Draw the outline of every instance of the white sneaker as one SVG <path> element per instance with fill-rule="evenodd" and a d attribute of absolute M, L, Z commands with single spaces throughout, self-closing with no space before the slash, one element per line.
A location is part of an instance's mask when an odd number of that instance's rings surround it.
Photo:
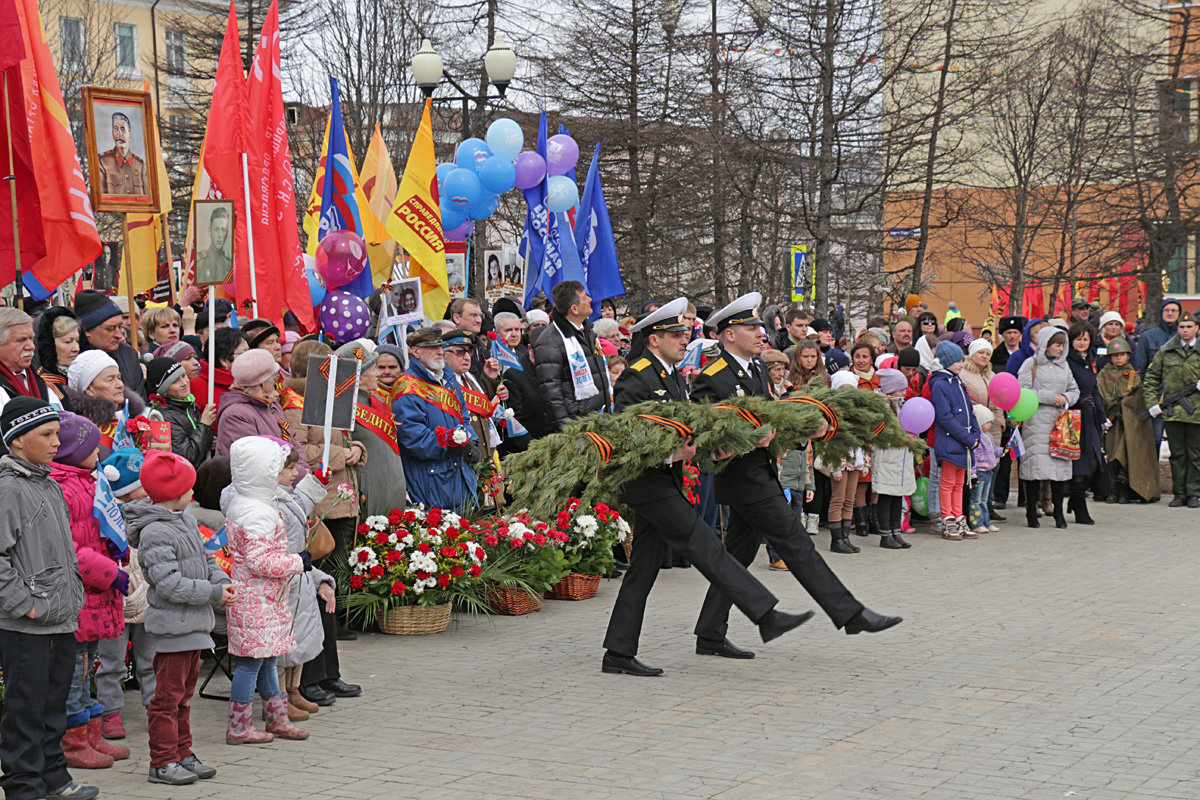
<path fill-rule="evenodd" d="M 814 536 L 819 534 L 819 514 L 806 514 L 805 526 L 808 533 Z"/>
<path fill-rule="evenodd" d="M 941 518 L 941 537 L 948 540 L 960 540 L 964 537 L 961 532 L 956 518 Z"/>

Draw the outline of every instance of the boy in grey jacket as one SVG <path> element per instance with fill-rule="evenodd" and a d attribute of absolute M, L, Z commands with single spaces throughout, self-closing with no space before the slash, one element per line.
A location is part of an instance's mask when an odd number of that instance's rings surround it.
<path fill-rule="evenodd" d="M 85 599 L 75 556 L 66 504 L 58 484 L 50 478 L 50 464 L 58 450 L 59 417 L 54 408 L 41 399 L 20 396 L 6 403 L 0 416 L 0 434 L 9 454 L 0 459 L 0 663 L 5 682 L 5 712 L 0 720 L 0 783 L 8 800 L 67 797 L 92 799 L 98 795 L 97 787 L 76 785 L 71 778 L 60 741 L 66 730 L 66 702 L 74 667 L 77 620 Z"/>
<path fill-rule="evenodd" d="M 198 678 L 200 651 L 214 647 L 211 632 L 215 623 L 214 606 L 232 603 L 235 592 L 230 580 L 205 550 L 195 519 L 184 511 L 191 500 L 196 471 L 186 459 L 171 452 L 152 451 L 146 455 L 140 474 L 142 486 L 150 499 L 131 502 L 123 507 L 130 545 L 138 548 L 141 569 L 148 586 L 145 628 L 155 643 L 154 668 L 157 688 L 148 710 L 148 729 L 151 757 L 148 781 L 181 786 L 215 776 L 216 770 L 201 763 L 191 750 L 190 701 Z"/>

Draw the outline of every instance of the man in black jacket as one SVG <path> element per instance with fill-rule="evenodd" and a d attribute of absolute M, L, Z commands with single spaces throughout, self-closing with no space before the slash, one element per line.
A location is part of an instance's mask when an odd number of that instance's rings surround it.
<path fill-rule="evenodd" d="M 606 362 L 598 347 L 589 319 L 592 310 L 591 299 L 580 281 L 562 281 L 552 289 L 553 310 L 550 324 L 532 347 L 538 388 L 548 410 L 548 432 L 557 432 L 566 420 L 604 409 L 609 405 L 609 388 Z"/>
<path fill-rule="evenodd" d="M 849 634 L 880 631 L 899 623 L 902 618 L 881 616 L 867 608 L 850 593 L 816 551 L 810 537 L 786 499 L 769 448 L 773 431 L 753 450 L 734 459 L 716 478 L 716 502 L 729 506 L 731 512 L 725 540 L 726 547 L 741 564 L 751 564 L 764 537 L 778 553 L 799 582 L 839 627 Z M 721 308 L 705 324 L 717 329 L 723 353 L 697 376 L 692 399 L 724 400 L 734 396 L 768 396 L 766 369 L 755 358 L 763 327 L 756 313 L 762 297 L 754 291 Z M 754 653 L 737 647 L 726 638 L 730 600 L 718 590 L 710 587 L 695 628 L 698 653 L 735 658 L 754 658 Z"/>
<path fill-rule="evenodd" d="M 1000 319 L 997 326 L 997 335 L 1001 338 L 994 348 L 991 360 L 993 372 L 999 374 L 1005 371 L 1010 355 L 1019 349 L 1022 333 L 1028 321 L 1024 316 L 1005 316 Z M 992 502 L 995 509 L 1005 509 L 1010 490 L 1012 459 L 1006 454 L 1000 459 L 994 485 Z M 1004 431 L 1002 435 L 1001 447 L 1007 447 L 1014 427 L 1006 418 Z"/>

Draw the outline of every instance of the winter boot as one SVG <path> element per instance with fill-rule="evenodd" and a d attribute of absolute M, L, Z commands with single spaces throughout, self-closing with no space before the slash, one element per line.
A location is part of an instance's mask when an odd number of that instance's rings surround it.
<path fill-rule="evenodd" d="M 274 737 L 271 733 L 260 731 L 253 727 L 252 721 L 252 703 L 240 703 L 230 700 L 229 705 L 226 741 L 229 745 L 248 744 L 259 744 L 273 741 Z"/>
<path fill-rule="evenodd" d="M 1064 514 L 1063 503 L 1067 491 L 1068 481 L 1055 481 L 1051 483 L 1052 505 L 1052 511 L 1056 527 L 1060 529 L 1064 529 L 1068 527 Z"/>
<path fill-rule="evenodd" d="M 127 735 L 120 712 L 110 712 L 102 716 L 101 721 L 101 730 L 102 736 L 106 739 L 124 739 Z"/>
<path fill-rule="evenodd" d="M 101 718 L 98 714 L 93 716 L 86 726 L 89 746 L 95 751 L 110 757 L 114 760 L 123 760 L 130 758 L 130 748 L 109 743 L 103 738 L 101 728 Z"/>
<path fill-rule="evenodd" d="M 1038 518 L 1037 497 L 1037 484 L 1033 481 L 1021 481 L 1020 483 L 1024 490 L 1027 526 L 1031 528 L 1037 528 L 1041 526 Z"/>
<path fill-rule="evenodd" d="M 878 515 L 878 509 L 877 504 L 872 503 L 866 506 L 868 518 L 868 529 L 870 534 L 875 535 L 884 536 L 887 532 L 882 530 L 879 524 Z"/>
<path fill-rule="evenodd" d="M 852 521 L 854 534 L 865 538 L 870 535 L 868 511 L 866 506 L 859 507 L 855 506 L 853 510 L 853 517 Z"/>
<path fill-rule="evenodd" d="M 1074 476 L 1072 480 L 1070 489 L 1072 510 L 1075 515 L 1076 524 L 1094 525 L 1094 519 L 1090 516 L 1087 506 L 1087 488 L 1090 480 L 1089 476 Z"/>
<path fill-rule="evenodd" d="M 887 549 L 904 549 L 906 544 L 899 536 L 898 532 L 893 530 L 887 530 L 882 532 L 880 540 L 880 547 Z"/>
<path fill-rule="evenodd" d="M 960 540 L 963 538 L 957 518 L 953 517 L 942 517 L 942 538 L 949 540 Z"/>
<path fill-rule="evenodd" d="M 112 767 L 114 762 L 112 756 L 98 752 L 91 747 L 89 742 L 88 725 L 84 724 L 67 729 L 62 738 L 61 744 L 69 766 L 82 769 L 100 769 Z"/>
<path fill-rule="evenodd" d="M 264 698 L 263 702 L 268 716 L 266 727 L 267 731 L 282 739 L 295 740 L 303 740 L 308 738 L 309 733 L 291 724 L 288 715 L 286 696 L 281 694 Z"/>
<path fill-rule="evenodd" d="M 831 552 L 843 554 L 852 554 L 860 552 L 860 548 L 852 544 L 849 539 L 849 527 L 850 523 L 845 521 L 830 521 L 829 525 L 831 532 Z"/>
<path fill-rule="evenodd" d="M 300 710 L 307 712 L 310 714 L 317 712 L 320 706 L 308 700 L 301 695 L 298 688 L 288 690 L 287 695 L 289 704 Z"/>

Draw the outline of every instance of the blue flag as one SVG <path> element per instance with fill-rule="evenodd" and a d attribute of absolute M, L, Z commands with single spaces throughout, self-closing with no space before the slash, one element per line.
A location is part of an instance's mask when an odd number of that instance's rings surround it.
<path fill-rule="evenodd" d="M 220 528 L 215 531 L 214 535 L 203 544 L 203 549 L 210 553 L 216 553 L 227 545 L 227 536 L 226 525 L 222 524 Z"/>
<path fill-rule="evenodd" d="M 97 520 L 101 535 L 110 541 L 118 552 L 128 552 L 128 546 L 125 536 L 125 525 L 123 515 L 119 504 L 116 500 L 108 480 L 101 469 L 97 469 L 93 473 L 96 479 L 96 487 L 93 505 L 93 516 Z"/>
<path fill-rule="evenodd" d="M 676 366 L 676 370 L 682 370 L 688 368 L 693 368 L 699 370 L 701 364 L 703 347 L 701 345 L 701 340 L 695 340 L 694 346 L 689 346 L 684 357 Z"/>
<path fill-rule="evenodd" d="M 546 205 L 546 181 L 524 192 L 528 208 L 520 249 L 526 263 L 525 307 L 528 309 L 539 290 L 550 296 L 554 285 L 565 280 L 578 280 L 584 283 L 586 278 L 573 236 L 569 219 L 565 213 L 551 213 Z M 538 154 L 546 158 L 546 115 L 543 110 L 540 119 L 537 146 Z"/>
<path fill-rule="evenodd" d="M 523 368 L 516 353 L 504 342 L 499 339 L 494 339 L 491 343 L 492 356 L 499 364 L 501 368 L 515 369 L 523 372 Z"/>
<path fill-rule="evenodd" d="M 620 274 L 612 226 L 600 181 L 598 160 L 601 145 L 597 143 L 581 196 L 576 219 L 575 232 L 579 255 L 586 277 L 585 282 L 594 305 L 593 317 L 598 317 L 600 301 L 625 295 L 626 291 Z"/>
<path fill-rule="evenodd" d="M 126 399 L 123 409 L 118 410 L 116 428 L 113 436 L 112 449 L 131 448 L 136 449 L 136 445 L 128 431 L 127 424 L 129 417 L 129 403 Z"/>
<path fill-rule="evenodd" d="M 325 158 L 325 176 L 323 181 L 321 206 L 318 221 L 318 241 L 330 232 L 337 230 L 353 231 L 361 236 L 364 232 L 361 215 L 358 207 L 351 158 L 346 145 L 346 137 L 340 103 L 338 82 L 330 77 L 331 103 L 328 148 Z M 357 278 L 338 288 L 364 299 L 372 295 L 373 287 L 371 270 L 369 266 Z"/>

